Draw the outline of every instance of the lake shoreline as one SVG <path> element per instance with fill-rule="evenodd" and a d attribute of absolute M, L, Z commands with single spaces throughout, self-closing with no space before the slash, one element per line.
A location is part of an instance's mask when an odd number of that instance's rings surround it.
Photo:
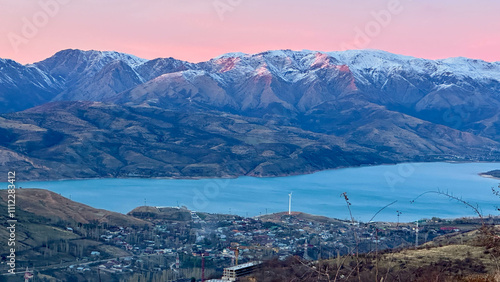
<path fill-rule="evenodd" d="M 498 169 L 494 169 L 496 170 L 492 170 L 478 174 L 483 177 L 496 179 L 499 180 L 500 180 L 500 170 Z"/>
<path fill-rule="evenodd" d="M 478 175 L 485 178 L 500 180 L 500 178 L 498 177 L 493 176 L 488 174 L 483 173 L 479 173 Z"/>
<path fill-rule="evenodd" d="M 396 211 L 402 212 L 400 222 L 408 222 L 427 217 L 454 218 L 474 215 L 459 202 L 449 201 L 449 198 L 432 194 L 418 195 L 430 191 L 446 191 L 480 205 L 485 215 L 498 215 L 494 207 L 497 201 L 490 196 L 492 185 L 496 186 L 498 181 L 478 176 L 481 172 L 494 170 L 499 167 L 500 163 L 441 163 L 407 163 L 396 165 L 385 165 L 328 170 L 312 174 L 284 177 L 241 177 L 228 179 L 206 178 L 191 179 L 155 178 L 143 179 L 137 178 L 119 179 L 107 178 L 99 179 L 17 182 L 20 187 L 47 189 L 79 202 L 95 207 L 122 213 L 126 213 L 143 204 L 146 199 L 149 206 L 185 206 L 191 210 L 222 214 L 236 214 L 242 216 L 251 217 L 262 214 L 281 212 L 288 209 L 288 194 L 293 191 L 292 210 L 332 218 L 349 219 L 345 201 L 340 195 L 346 192 L 352 205 L 352 213 L 357 221 L 368 221 L 377 211 L 382 210 L 373 221 L 396 222 Z"/>
<path fill-rule="evenodd" d="M 320 169 L 312 171 L 304 172 L 260 176 L 256 175 L 234 175 L 212 176 L 176 176 L 154 177 L 143 175 L 124 177 L 104 177 L 82 178 L 74 177 L 76 178 L 58 178 L 54 179 L 50 178 L 18 180 L 21 182 L 40 182 L 59 181 L 82 180 L 95 180 L 118 179 L 128 180 L 139 179 L 177 180 L 190 180 L 213 179 L 237 179 L 241 177 L 268 178 L 277 178 L 294 176 L 309 175 L 321 172 L 353 168 L 362 168 L 382 166 L 394 166 L 406 164 L 411 164 L 417 166 L 420 164 L 439 163 L 460 164 L 464 164 L 468 163 L 473 164 L 478 163 L 495 163 L 497 162 L 477 161 L 460 161 L 418 162 L 410 162 L 389 163 L 371 164 L 355 166 L 340 166 L 335 168 L 325 169 Z M 491 178 L 500 179 L 493 176 L 489 177 L 483 176 L 481 172 L 479 175 L 484 177 Z"/>

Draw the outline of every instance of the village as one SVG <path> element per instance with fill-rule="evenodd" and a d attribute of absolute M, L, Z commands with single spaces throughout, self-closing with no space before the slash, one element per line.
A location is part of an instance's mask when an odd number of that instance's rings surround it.
<path fill-rule="evenodd" d="M 340 220 L 296 212 L 285 212 L 248 218 L 235 215 L 217 214 L 190 211 L 182 207 L 140 207 L 128 214 L 147 220 L 153 224 L 151 228 L 111 227 L 97 229 L 100 242 L 120 248 L 130 254 L 122 257 L 116 257 L 94 250 L 87 250 L 88 254 L 80 263 L 71 264 L 64 270 L 87 276 L 107 274 L 116 277 L 135 274 L 156 273 L 168 281 L 183 281 L 190 278 L 203 279 L 221 277 L 224 268 L 251 262 L 268 260 L 274 258 L 283 260 L 291 256 L 297 256 L 304 260 L 328 259 L 357 252 L 364 253 L 379 251 L 390 248 L 405 248 L 424 243 L 444 234 L 462 232 L 476 228 L 479 224 L 478 219 L 445 220 L 434 218 L 411 223 L 395 223 L 377 222 L 363 223 Z M 496 217 L 489 220 L 497 221 Z"/>

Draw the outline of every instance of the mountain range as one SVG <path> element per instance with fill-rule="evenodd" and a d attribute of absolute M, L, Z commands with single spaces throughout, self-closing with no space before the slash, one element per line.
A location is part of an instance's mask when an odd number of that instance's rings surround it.
<path fill-rule="evenodd" d="M 47 59 L 33 64 L 23 65 L 7 59 L 0 59 L 0 160 L 3 170 L 14 168 L 23 179 L 43 179 L 117 177 L 190 177 L 275 176 L 306 173 L 341 167 L 413 161 L 500 161 L 500 63 L 463 58 L 430 60 L 398 55 L 376 50 L 358 50 L 331 52 L 277 50 L 255 54 L 229 53 L 204 62 L 194 63 L 168 58 L 148 60 L 117 52 L 64 50 Z"/>

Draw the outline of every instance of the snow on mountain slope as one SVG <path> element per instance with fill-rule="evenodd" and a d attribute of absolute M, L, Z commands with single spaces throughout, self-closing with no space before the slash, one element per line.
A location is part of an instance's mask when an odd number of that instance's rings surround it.
<path fill-rule="evenodd" d="M 180 106 L 190 106 L 194 103 L 200 105 L 210 105 L 223 108 L 226 107 L 234 107 L 236 102 L 222 89 L 216 79 L 210 74 L 204 71 L 198 70 L 186 70 L 186 71 L 164 74 L 148 82 L 138 86 L 118 96 L 113 101 L 126 104 L 140 104 L 144 103 L 167 108 L 177 108 Z"/>
<path fill-rule="evenodd" d="M 290 72 L 303 71 L 314 65 L 313 63 L 317 58 L 319 53 L 334 64 L 341 65 L 347 65 L 354 74 L 359 75 L 364 72 L 375 69 L 387 72 L 396 71 L 410 71 L 418 73 L 424 73 L 432 75 L 437 75 L 441 73 L 450 72 L 454 74 L 475 79 L 489 79 L 500 80 L 500 62 L 488 62 L 465 58 L 452 58 L 440 60 L 430 60 L 394 54 L 388 52 L 377 50 L 352 50 L 332 52 L 324 52 L 304 50 L 302 51 L 280 50 L 269 51 L 256 54 L 232 53 L 224 54 L 210 61 L 219 61 L 223 59 L 227 60 L 233 58 L 238 58 L 241 63 L 249 62 L 251 67 L 255 68 L 255 63 L 267 63 L 271 70 L 283 75 Z"/>
<path fill-rule="evenodd" d="M 182 85 L 173 80 L 171 88 L 180 93 L 191 93 L 192 102 L 198 102 L 219 101 L 215 104 L 208 104 L 208 106 L 224 107 L 228 106 L 236 110 L 249 111 L 256 109 L 265 109 L 274 105 L 278 105 L 283 109 L 294 111 L 302 111 L 349 92 L 357 91 L 353 77 L 348 67 L 339 64 L 336 60 L 318 52 L 296 52 L 289 50 L 282 51 L 273 51 L 252 55 L 245 55 L 241 54 L 220 56 L 207 62 L 195 64 L 184 64 L 182 73 L 185 80 Z M 138 92 L 151 97 L 140 85 L 141 90 L 123 93 L 132 101 L 121 97 L 116 100 L 132 104 L 136 98 L 138 104 L 149 100 L 156 103 L 158 98 L 152 99 L 139 97 Z M 164 93 L 163 98 L 173 97 L 165 87 L 165 81 L 153 79 L 148 84 L 148 89 L 158 95 Z M 202 85 L 202 83 L 217 83 L 217 88 L 224 92 L 224 96 L 232 99 L 214 99 L 217 95 L 209 95 L 205 88 L 209 85 Z M 219 102 L 232 100 L 230 104 L 224 105 Z M 208 80 L 196 79 L 202 74 Z M 158 89 L 155 89 L 154 83 L 159 83 Z M 179 67 L 169 63 L 168 67 Z"/>
<path fill-rule="evenodd" d="M 110 51 L 88 51 L 74 50 L 70 49 L 61 51 L 49 58 L 40 62 L 34 64 L 34 65 L 58 79 L 62 79 L 67 83 L 72 81 L 81 79 L 84 76 L 91 76 L 95 74 L 108 64 L 114 61 L 119 60 L 125 62 L 132 67 L 136 67 L 148 61 L 132 55 Z"/>
<path fill-rule="evenodd" d="M 254 54 L 230 53 L 219 56 L 206 62 L 191 63 L 170 58 L 144 60 L 131 55 L 114 52 L 64 50 L 43 61 L 30 65 L 17 67 L 38 74 L 31 82 L 41 88 L 54 85 L 56 100 L 81 100 L 106 101 L 117 95 L 117 100 L 132 104 L 134 100 L 126 101 L 120 95 L 147 82 L 150 90 L 154 89 L 155 78 L 167 74 L 182 73 L 183 83 L 179 84 L 173 79 L 171 88 L 191 94 L 194 102 L 210 103 L 216 101 L 219 107 L 224 100 L 237 110 L 263 109 L 277 105 L 283 109 L 299 112 L 306 111 L 323 103 L 356 94 L 357 99 L 363 99 L 411 114 L 415 111 L 435 110 L 458 105 L 462 99 L 479 106 L 500 104 L 500 62 L 492 63 L 464 58 L 453 58 L 441 60 L 429 60 L 399 55 L 377 50 L 354 50 L 339 52 L 276 50 Z M 5 87 L 12 81 L 22 80 L 20 76 L 12 77 L 0 72 L 0 83 Z M 224 92 L 223 99 L 206 98 L 212 95 L 200 92 L 216 88 Z M 153 96 L 174 97 L 166 94 L 169 90 L 161 94 L 159 89 L 168 89 L 163 80 Z M 131 97 L 137 97 L 138 93 L 148 94 L 141 90 Z M 142 103 L 148 99 L 138 98 Z M 200 72 L 204 75 L 193 75 Z M 461 98 L 455 100 L 454 95 Z"/>
<path fill-rule="evenodd" d="M 61 84 L 52 77 L 34 66 L 24 66 L 12 60 L 0 60 L 0 112 L 9 112 L 22 110 L 31 107 L 50 101 L 62 88 Z"/>
<path fill-rule="evenodd" d="M 127 90 L 145 82 L 134 69 L 127 63 L 121 60 L 115 60 L 105 66 L 93 76 L 86 76 L 79 80 L 57 96 L 53 100 L 57 101 L 66 100 L 100 101 L 103 101 L 112 97 L 119 93 Z"/>
<path fill-rule="evenodd" d="M 176 72 L 194 68 L 194 64 L 172 58 L 158 58 L 143 63 L 137 66 L 133 67 L 136 71 L 142 78 L 145 82 L 155 78 L 164 74 Z"/>

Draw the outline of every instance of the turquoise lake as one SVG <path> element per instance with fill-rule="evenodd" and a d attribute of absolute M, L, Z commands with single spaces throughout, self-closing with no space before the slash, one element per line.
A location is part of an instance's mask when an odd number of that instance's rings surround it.
<path fill-rule="evenodd" d="M 459 197 L 468 202 L 479 207 L 484 215 L 499 215 L 496 206 L 500 206 L 500 198 L 492 194 L 492 188 L 498 186 L 500 180 L 482 177 L 477 174 L 500 168 L 500 163 L 408 163 L 404 164 L 339 169 L 323 171 L 307 175 L 266 178 L 242 177 L 231 179 L 208 179 L 192 180 L 170 179 L 105 179 L 32 182 L 19 182 L 18 186 L 25 188 L 44 188 L 93 207 L 124 213 L 144 204 L 155 206 L 185 206 L 192 210 L 216 213 L 229 213 L 247 216 L 288 211 L 288 194 L 292 192 L 292 210 L 348 220 L 349 215 L 344 198 L 340 196 L 342 192 L 347 192 L 351 205 L 352 213 L 356 220 L 369 221 L 378 210 L 396 200 L 397 202 L 381 211 L 373 221 L 397 221 L 397 211 L 401 212 L 400 221 L 413 221 L 418 219 L 435 217 L 448 218 L 475 216 L 472 209 L 459 202 L 438 194 L 425 194 L 410 204 L 419 195 L 427 191 L 444 191 Z"/>

